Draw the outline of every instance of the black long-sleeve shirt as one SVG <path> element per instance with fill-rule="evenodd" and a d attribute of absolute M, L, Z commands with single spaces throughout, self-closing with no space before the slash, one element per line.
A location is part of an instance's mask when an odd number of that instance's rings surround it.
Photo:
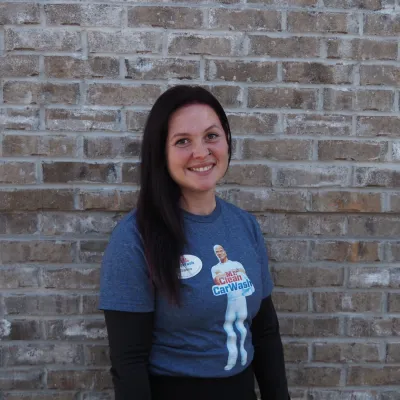
<path fill-rule="evenodd" d="M 109 340 L 111 361 L 112 366 L 111 370 L 115 391 L 115 400 L 151 400 L 151 390 L 148 369 L 148 361 L 152 343 L 152 335 L 154 312 L 135 313 L 106 310 L 104 311 Z M 259 311 L 252 321 L 251 328 L 254 348 L 255 352 L 252 367 L 258 383 L 262 400 L 286 400 L 290 399 L 288 392 L 282 344 L 279 329 L 279 321 L 270 295 L 262 301 Z M 207 379 L 202 379 L 202 383 L 207 383 Z"/>

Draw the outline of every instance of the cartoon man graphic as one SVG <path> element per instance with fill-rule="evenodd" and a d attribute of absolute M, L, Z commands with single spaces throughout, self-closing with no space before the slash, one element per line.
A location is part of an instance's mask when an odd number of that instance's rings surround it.
<path fill-rule="evenodd" d="M 217 296 L 227 294 L 227 307 L 225 315 L 224 329 L 227 335 L 228 360 L 224 370 L 230 370 L 236 365 L 239 352 L 241 357 L 241 364 L 245 365 L 247 361 L 247 352 L 244 347 L 247 331 L 244 322 L 248 315 L 246 297 L 252 294 L 255 290 L 253 285 L 247 276 L 246 272 L 242 264 L 238 262 L 229 260 L 225 249 L 220 245 L 214 245 L 214 251 L 220 262 L 211 268 L 211 273 L 215 284 L 213 287 L 213 293 Z M 237 336 L 233 327 L 234 322 L 240 336 L 240 345 L 238 350 L 237 343 Z"/>

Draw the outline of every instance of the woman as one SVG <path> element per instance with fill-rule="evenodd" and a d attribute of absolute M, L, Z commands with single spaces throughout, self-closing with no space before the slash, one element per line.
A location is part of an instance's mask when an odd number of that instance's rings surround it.
<path fill-rule="evenodd" d="M 144 131 L 141 156 L 141 186 L 137 209 L 127 215 L 115 228 L 103 259 L 101 283 L 100 308 L 104 311 L 110 346 L 111 370 L 117 400 L 203 399 L 256 400 L 254 377 L 255 373 L 263 400 L 285 400 L 289 399 L 278 321 L 271 298 L 272 284 L 263 237 L 255 217 L 215 196 L 216 184 L 226 173 L 231 157 L 231 136 L 228 120 L 222 107 L 212 94 L 200 87 L 176 86 L 162 94 L 151 109 Z"/>

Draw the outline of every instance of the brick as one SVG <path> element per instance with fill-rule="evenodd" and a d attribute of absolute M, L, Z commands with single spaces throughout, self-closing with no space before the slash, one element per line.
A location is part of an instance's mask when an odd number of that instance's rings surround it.
<path fill-rule="evenodd" d="M 298 167 L 287 167 L 277 168 L 276 173 L 276 179 L 273 186 L 282 187 L 314 187 L 337 186 L 347 186 L 348 182 L 349 170 L 347 167 L 333 166 L 316 166 L 308 165 L 310 166 Z"/>
<path fill-rule="evenodd" d="M 9 81 L 4 83 L 3 92 L 4 103 L 31 104 L 41 104 L 39 105 L 56 103 L 71 104 L 77 104 L 80 96 L 78 83 L 67 84 L 65 83 L 51 83 L 25 82 Z"/>
<path fill-rule="evenodd" d="M 270 5 L 287 6 L 308 7 L 312 7 L 317 5 L 317 0 L 283 0 L 285 1 L 279 0 L 247 0 L 247 3 L 251 4 L 252 3 L 258 3 Z"/>
<path fill-rule="evenodd" d="M 400 369 L 397 367 L 361 367 L 354 366 L 350 367 L 347 382 L 350 385 L 397 385 L 400 380 Z"/>
<path fill-rule="evenodd" d="M 103 318 L 100 320 L 68 319 L 47 320 L 44 323 L 47 340 L 75 340 L 79 341 L 84 340 L 103 340 L 107 338 L 107 332 Z"/>
<path fill-rule="evenodd" d="M 2 339 L 2 340 L 8 337 L 10 337 L 9 336 L 11 332 L 11 322 L 5 319 L 1 319 L 0 322 L 0 339 Z M 0 352 L 0 358 L 1 356 L 1 350 Z M 1 361 L 1 357 L 0 359 Z"/>
<path fill-rule="evenodd" d="M 50 189 L 44 189 L 40 190 L 22 190 L 0 191 L 0 211 L 14 211 L 18 210 L 25 211 L 31 211 L 49 209 L 56 209 L 57 211 L 70 210 L 74 209 L 74 198 L 72 190 L 58 189 L 54 190 Z"/>
<path fill-rule="evenodd" d="M 148 116 L 148 111 L 137 111 L 130 110 L 126 112 L 126 122 L 127 130 L 129 131 L 138 132 L 142 132 L 144 129 L 145 124 Z"/>
<path fill-rule="evenodd" d="M 350 40 L 332 39 L 327 39 L 327 58 L 333 59 L 354 60 L 360 61 L 361 60 L 397 60 L 397 41 L 381 41 L 369 39 L 354 39 Z"/>
<path fill-rule="evenodd" d="M 48 212 L 46 213 L 40 213 L 38 226 L 40 233 L 44 235 L 63 235 L 74 234 L 109 235 L 112 231 L 120 217 L 120 215 L 113 213 L 52 213 Z"/>
<path fill-rule="evenodd" d="M 96 110 L 86 109 L 82 110 L 52 109 L 47 109 L 45 112 L 46 128 L 52 131 L 70 131 L 74 132 L 81 131 L 87 132 L 88 131 L 119 131 L 120 113 L 115 110 Z"/>
<path fill-rule="evenodd" d="M 94 241 L 81 241 L 80 246 L 79 258 L 81 262 L 86 263 L 100 263 L 102 259 L 103 253 L 107 245 L 107 241 L 96 240 Z"/>
<path fill-rule="evenodd" d="M 249 98 L 248 100 L 250 108 L 286 108 L 310 110 L 316 109 L 316 93 L 314 89 L 279 88 L 248 88 Z"/>
<path fill-rule="evenodd" d="M 216 60 L 209 60 L 207 64 L 206 75 L 208 80 L 238 81 L 241 82 L 272 82 L 277 81 L 277 63 L 258 61 L 238 61 Z"/>
<path fill-rule="evenodd" d="M 96 210 L 119 211 L 129 211 L 124 208 L 123 200 L 120 192 L 113 190 L 103 190 L 101 191 L 82 191 L 80 194 L 80 201 L 82 205 L 82 209 L 87 210 Z M 137 197 L 137 193 L 131 191 L 126 195 L 134 199 Z"/>
<path fill-rule="evenodd" d="M 263 56 L 284 58 L 301 57 L 319 57 L 319 39 L 311 37 L 279 37 L 260 35 L 254 35 L 252 34 L 248 36 L 249 40 L 249 45 L 248 56 Z"/>
<path fill-rule="evenodd" d="M 283 62 L 283 82 L 290 82 L 310 84 L 337 84 L 352 83 L 353 79 L 353 65 L 335 64 L 336 65 L 311 62 Z"/>
<path fill-rule="evenodd" d="M 395 141 L 392 145 L 392 160 L 396 162 L 400 161 L 400 147 L 398 143 L 396 142 Z"/>
<path fill-rule="evenodd" d="M 0 162 L 0 183 L 28 184 L 35 183 L 36 179 L 35 169 L 36 167 L 34 163 L 12 162 Z"/>
<path fill-rule="evenodd" d="M 70 56 L 46 56 L 44 59 L 44 65 L 45 75 L 50 78 L 82 79 L 115 78 L 119 78 L 119 61 L 118 57 L 94 56 L 89 56 L 87 60 L 82 59 Z"/>
<path fill-rule="evenodd" d="M 38 393 L 34 393 L 30 392 L 26 393 L 22 392 L 17 392 L 13 391 L 6 394 L 5 400 L 76 400 L 75 393 L 71 392 L 63 393 L 44 393 L 43 391 Z"/>
<path fill-rule="evenodd" d="M 270 261 L 282 262 L 289 261 L 300 262 L 305 262 L 308 258 L 308 254 L 307 249 L 308 245 L 307 241 L 295 240 L 272 240 L 268 242 L 269 256 Z"/>
<path fill-rule="evenodd" d="M 388 244 L 389 260 L 390 261 L 396 261 L 400 260 L 400 242 L 391 242 Z"/>
<path fill-rule="evenodd" d="M 368 391 L 350 389 L 346 391 L 330 390 L 312 390 L 308 392 L 309 394 L 308 400 L 381 400 L 380 395 L 375 391 Z"/>
<path fill-rule="evenodd" d="M 158 85 L 144 84 L 132 86 L 133 85 L 109 84 L 102 84 L 94 83 L 89 86 L 87 93 L 87 104 L 120 106 L 139 105 L 152 105 L 161 94 L 161 89 Z"/>
<path fill-rule="evenodd" d="M 4 25 L 35 24 L 40 24 L 40 13 L 39 4 L 29 3 L 0 3 L 0 26 Z"/>
<path fill-rule="evenodd" d="M 400 362 L 400 343 L 390 343 L 387 345 L 387 349 L 386 353 L 387 355 L 386 362 L 390 363 L 394 362 L 392 363 Z"/>
<path fill-rule="evenodd" d="M 232 190 L 229 194 L 230 201 L 239 207 L 251 212 L 276 211 L 295 211 L 302 212 L 306 211 L 307 201 L 306 195 L 302 192 L 286 191 L 284 192 L 259 189 L 261 190 Z"/>
<path fill-rule="evenodd" d="M 114 398 L 114 396 L 112 392 L 104 392 L 106 391 L 98 392 L 92 392 L 94 391 L 87 393 L 83 393 L 83 395 L 82 400 L 113 400 Z M 230 0 L 226 0 L 228 1 Z"/>
<path fill-rule="evenodd" d="M 308 345 L 305 343 L 295 343 L 289 342 L 291 343 L 285 343 L 283 344 L 284 350 L 284 356 L 285 362 L 290 363 L 297 363 L 304 362 L 308 360 Z"/>
<path fill-rule="evenodd" d="M 287 20 L 288 32 L 315 33 L 349 33 L 358 34 L 358 22 L 355 14 L 349 13 L 339 13 L 317 12 L 292 12 L 294 11 L 288 13 Z"/>
<path fill-rule="evenodd" d="M 339 292 L 315 292 L 313 295 L 313 307 L 315 312 L 319 313 L 354 312 L 382 312 L 382 293 L 375 293 L 371 292 L 367 293 L 361 292 L 357 293 L 353 292 L 349 293 Z"/>
<path fill-rule="evenodd" d="M 35 136 L 13 135 L 6 135 L 3 140 L 3 156 L 25 156 L 29 155 L 36 156 L 74 156 L 77 150 L 76 139 L 73 137 L 59 135 L 55 136 L 50 135 L 46 136 Z"/>
<path fill-rule="evenodd" d="M 46 183 L 60 183 L 83 182 L 113 183 L 118 181 L 116 165 L 112 163 L 102 164 L 97 163 L 93 164 L 86 163 L 62 162 L 55 162 L 51 163 L 42 163 L 43 175 L 43 181 Z"/>
<path fill-rule="evenodd" d="M 159 32 L 140 32 L 127 30 L 110 32 L 108 31 L 91 31 L 88 32 L 88 45 L 90 53 L 103 52 L 121 53 L 125 54 L 140 53 L 153 53 L 155 54 L 160 53 L 162 42 L 162 34 Z"/>
<path fill-rule="evenodd" d="M 242 88 L 235 86 L 227 86 L 223 85 L 213 86 L 209 86 L 205 85 L 204 88 L 212 93 L 219 101 L 223 107 L 236 107 L 234 108 L 242 107 L 243 103 L 243 95 Z"/>
<path fill-rule="evenodd" d="M 394 117 L 386 116 L 383 117 L 379 116 L 358 116 L 357 119 L 357 123 L 356 132 L 357 136 L 372 137 L 380 137 L 384 136 L 391 137 L 399 137 L 400 133 L 400 118 L 393 116 Z"/>
<path fill-rule="evenodd" d="M 264 235 L 272 237 L 280 236 L 341 236 L 344 234 L 346 225 L 346 216 L 326 214 L 328 215 L 309 214 L 305 215 L 288 213 L 287 214 L 277 213 L 271 213 L 257 216 L 257 220 Z"/>
<path fill-rule="evenodd" d="M 253 134 L 272 134 L 278 131 L 279 127 L 278 117 L 276 114 L 254 113 L 250 114 L 246 113 L 229 113 L 227 114 L 232 134 L 244 135 Z"/>
<path fill-rule="evenodd" d="M 277 161 L 288 160 L 310 160 L 312 151 L 312 142 L 307 140 L 284 140 L 280 139 L 270 140 L 243 139 L 243 158 L 248 159 L 249 158 L 253 160 L 260 159 L 279 160 Z"/>
<path fill-rule="evenodd" d="M 277 312 L 308 312 L 308 293 L 291 293 L 279 292 L 275 291 L 272 295 L 275 308 L 276 308 Z"/>
<path fill-rule="evenodd" d="M 128 7 L 128 27 L 134 28 L 145 27 L 159 27 L 167 29 L 201 29 L 203 26 L 203 13 L 202 9 L 189 7 L 170 7 L 150 6 L 144 7 L 138 6 L 136 7 Z"/>
<path fill-rule="evenodd" d="M 399 313 L 400 311 L 400 295 L 397 293 L 389 293 L 388 296 L 388 312 Z"/>
<path fill-rule="evenodd" d="M 95 345 L 86 345 L 84 348 L 85 361 L 85 365 L 92 366 L 108 366 L 110 363 L 109 346 L 107 345 L 93 344 Z"/>
<path fill-rule="evenodd" d="M 388 14 L 378 14 L 364 14 L 364 34 L 370 35 L 389 36 L 400 36 L 400 17 L 398 13 Z"/>
<path fill-rule="evenodd" d="M 4 348 L 4 367 L 15 366 L 38 365 L 57 364 L 73 364 L 78 365 L 83 363 L 83 350 L 80 345 L 75 345 L 63 343 L 56 344 L 22 344 L 10 346 Z"/>
<path fill-rule="evenodd" d="M 327 241 L 317 241 L 311 244 L 311 259 L 315 261 L 351 262 L 371 262 L 382 261 L 380 254 L 380 245 L 378 242 L 352 241 L 354 242 L 329 240 Z"/>
<path fill-rule="evenodd" d="M 43 379 L 45 374 L 43 370 L 37 369 L 23 369 L 25 370 L 8 368 L 7 370 L 0 371 L 0 387 L 4 390 L 12 390 L 16 389 L 21 390 L 44 389 Z"/>
<path fill-rule="evenodd" d="M 374 317 L 366 318 L 355 317 L 353 318 L 349 318 L 348 323 L 348 335 L 354 337 L 383 337 L 400 336 L 400 318 L 380 317 Z"/>
<path fill-rule="evenodd" d="M 0 74 L 3 78 L 26 77 L 31 76 L 35 76 L 39 75 L 39 56 L 13 55 L 7 55 L 3 57 L 0 57 Z M 1 10 L 1 4 L 0 7 Z"/>
<path fill-rule="evenodd" d="M 317 317 L 279 317 L 281 335 L 286 336 L 291 336 L 304 338 L 311 337 L 333 337 L 339 334 L 339 318 Z"/>
<path fill-rule="evenodd" d="M 239 10 L 223 8 L 211 8 L 209 12 L 209 27 L 212 29 L 250 31 L 281 31 L 281 17 L 280 12 L 273 10 L 267 10 L 253 9 Z"/>
<path fill-rule="evenodd" d="M 399 194 L 395 193 L 391 193 L 393 194 L 389 194 L 388 198 L 389 196 L 390 211 L 394 212 L 398 212 L 400 209 L 400 198 Z"/>
<path fill-rule="evenodd" d="M 376 237 L 380 236 L 387 237 L 391 238 L 400 235 L 400 217 L 396 216 L 382 215 L 377 216 L 350 216 L 348 219 L 348 234 L 352 236 L 367 236 Z"/>
<path fill-rule="evenodd" d="M 39 129 L 39 109 L 27 107 L 23 109 L 16 109 L 8 108 L 0 109 L 0 132 L 7 130 L 24 130 L 31 131 Z"/>
<path fill-rule="evenodd" d="M 124 163 L 122 166 L 122 182 L 124 183 L 135 184 L 139 184 L 140 182 L 140 163 Z"/>
<path fill-rule="evenodd" d="M 146 79 L 200 79 L 200 62 L 196 60 L 186 60 L 175 58 L 156 59 L 152 58 L 137 57 L 132 59 L 125 58 L 125 67 L 126 69 L 125 78 L 141 80 L 140 79 L 148 80 Z"/>
<path fill-rule="evenodd" d="M 98 289 L 100 280 L 100 268 L 62 268 L 60 269 L 45 269 L 42 271 L 43 285 L 45 288 L 56 289 Z"/>
<path fill-rule="evenodd" d="M 19 340 L 33 340 L 44 339 L 40 322 L 37 320 L 30 320 L 26 318 L 22 319 L 14 318 L 9 322 L 11 322 L 9 335 L 5 338 L 12 341 Z"/>
<path fill-rule="evenodd" d="M 379 353 L 380 347 L 380 343 L 360 343 L 356 342 L 350 343 L 331 343 L 324 342 L 320 343 L 315 343 L 313 349 L 313 361 L 329 363 L 343 362 L 348 363 L 377 362 L 381 361 Z"/>
<path fill-rule="evenodd" d="M 91 314 L 98 314 L 103 313 L 102 311 L 98 309 L 99 303 L 99 295 L 97 294 L 92 294 L 90 295 L 83 295 L 82 298 L 82 313 L 86 315 Z"/>
<path fill-rule="evenodd" d="M 51 4 L 44 6 L 47 25 L 70 25 L 104 27 L 121 27 L 123 8 L 119 6 L 103 4 Z"/>
<path fill-rule="evenodd" d="M 324 161 L 338 160 L 357 161 L 372 161 L 377 162 L 387 160 L 388 142 L 378 141 L 380 142 L 368 141 L 333 140 L 318 141 L 318 159 Z"/>
<path fill-rule="evenodd" d="M 13 263 L 34 262 L 61 263 L 69 263 L 74 261 L 74 247 L 73 243 L 64 241 L 35 241 L 4 241 L 0 242 L 0 260 L 5 264 Z"/>
<path fill-rule="evenodd" d="M 6 213 L 2 212 L 0 215 L 0 234 L 32 234 L 37 233 L 38 229 L 37 224 L 37 216 L 32 213 L 22 213 L 18 212 L 10 213 Z"/>
<path fill-rule="evenodd" d="M 312 210 L 318 212 L 382 212 L 381 194 L 373 192 L 372 193 L 362 192 L 329 191 L 325 191 L 327 192 L 312 193 L 312 197 L 311 201 L 312 205 Z"/>
<path fill-rule="evenodd" d="M 381 392 L 381 399 L 379 400 L 396 400 L 397 397 L 398 399 L 398 392 L 397 390 L 393 391 L 388 390 L 388 391 Z"/>
<path fill-rule="evenodd" d="M 400 68 L 398 67 L 387 65 L 364 65 L 360 67 L 360 85 L 372 85 L 395 86 L 400 86 Z"/>
<path fill-rule="evenodd" d="M 168 36 L 168 54 L 175 55 L 186 55 L 195 54 L 221 56 L 229 56 L 240 55 L 240 47 L 238 41 L 239 37 L 233 35 L 227 36 L 220 36 L 208 34 L 207 35 L 190 33 L 170 33 Z"/>
<path fill-rule="evenodd" d="M 351 8 L 369 10 L 373 10 L 375 11 L 380 10 L 385 7 L 386 1 L 384 0 L 325 0 L 324 3 L 325 7 L 334 8 L 342 8 L 347 9 Z"/>
<path fill-rule="evenodd" d="M 87 210 L 96 210 L 119 211 L 121 212 L 126 211 L 131 211 L 136 205 L 139 191 L 118 191 L 82 192 L 80 195 L 80 200 L 82 205 L 82 209 Z"/>
<path fill-rule="evenodd" d="M 37 268 L 20 266 L 19 267 L 3 268 L 0 269 L 0 288 L 5 289 L 33 288 L 39 287 L 39 274 Z"/>
<path fill-rule="evenodd" d="M 357 167 L 355 170 L 355 187 L 400 187 L 400 175 L 399 171 L 391 169 L 378 168 L 374 167 Z"/>
<path fill-rule="evenodd" d="M 67 390 L 78 389 L 94 390 L 111 389 L 112 387 L 111 375 L 108 370 L 104 370 L 86 369 L 84 370 L 49 370 L 47 377 L 47 385 L 49 389 Z"/>
<path fill-rule="evenodd" d="M 73 52 L 81 50 L 81 38 L 79 32 L 66 29 L 56 28 L 28 28 L 18 29 L 10 28 L 5 30 L 5 48 L 7 51 L 18 50 L 43 51 L 68 51 Z"/>
<path fill-rule="evenodd" d="M 351 116 L 331 115 L 293 114 L 288 114 L 286 117 L 286 125 L 285 134 L 290 135 L 334 136 L 351 136 L 352 121 Z"/>
<path fill-rule="evenodd" d="M 394 94 L 392 91 L 386 90 L 359 90 L 355 91 L 347 89 L 346 90 L 334 89 L 324 89 L 324 109 L 328 111 L 378 111 L 387 112 L 393 110 Z"/>
<path fill-rule="evenodd" d="M 223 184 L 237 184 L 247 186 L 255 186 L 259 185 L 263 187 L 271 186 L 271 175 L 272 173 L 270 167 L 263 165 L 241 165 L 231 165 L 228 170 L 226 174 L 222 179 L 220 183 Z"/>
<path fill-rule="evenodd" d="M 327 387 L 334 386 L 339 386 L 341 372 L 341 368 L 323 367 L 317 366 L 319 367 L 307 367 L 297 368 L 287 367 L 287 377 L 289 385 L 298 386 L 314 387 L 317 386 Z"/>
<path fill-rule="evenodd" d="M 390 270 L 383 268 L 369 267 L 371 268 L 363 267 L 352 267 L 349 271 L 349 277 L 348 288 L 382 288 L 389 287 L 391 279 L 391 274 Z"/>
<path fill-rule="evenodd" d="M 140 155 L 141 147 L 141 140 L 135 136 L 131 137 L 123 136 L 125 137 L 89 137 L 84 139 L 84 153 L 87 158 L 104 158 L 127 157 L 137 157 Z"/>

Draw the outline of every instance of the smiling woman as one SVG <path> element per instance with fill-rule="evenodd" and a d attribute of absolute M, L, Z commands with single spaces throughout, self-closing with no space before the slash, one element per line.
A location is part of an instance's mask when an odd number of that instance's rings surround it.
<path fill-rule="evenodd" d="M 254 373 L 257 379 L 263 400 L 289 400 L 279 325 L 271 297 L 273 287 L 263 235 L 255 217 L 216 196 L 216 185 L 227 171 L 231 156 L 231 135 L 228 121 L 222 106 L 212 94 L 200 87 L 177 86 L 165 92 L 155 103 L 146 122 L 141 151 L 141 187 L 137 209 L 128 214 L 115 228 L 103 259 L 100 300 L 100 308 L 104 310 L 107 327 L 116 400 L 161 400 L 168 399 L 215 400 L 225 398 L 232 400 L 255 400 Z"/>

